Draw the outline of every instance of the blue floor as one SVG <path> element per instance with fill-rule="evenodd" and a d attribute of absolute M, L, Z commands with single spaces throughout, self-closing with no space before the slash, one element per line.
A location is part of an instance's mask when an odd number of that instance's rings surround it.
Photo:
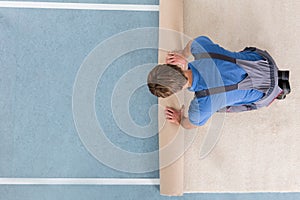
<path fill-rule="evenodd" d="M 158 27 L 158 12 L 102 11 L 71 10 L 27 9 L 0 8 L 0 137 L 0 177 L 11 178 L 159 178 L 158 170 L 145 173 L 128 173 L 115 170 L 106 166 L 97 160 L 85 147 L 79 137 L 75 126 L 72 111 L 72 93 L 76 75 L 83 61 L 97 45 L 114 35 L 127 30 L 145 27 Z M 148 138 L 135 138 L 124 133 L 115 122 L 111 113 L 110 100 L 114 87 L 124 74 L 135 67 L 147 63 L 157 63 L 157 49 L 140 49 L 121 56 L 114 61 L 105 72 L 97 87 L 95 98 L 96 115 L 109 140 L 121 149 L 132 152 L 140 153 L 156 151 L 158 147 L 158 138 L 156 134 Z M 159 186 L 26 186 L 0 185 L 0 200 L 35 199 L 151 199 L 170 199 L 159 195 Z M 150 95 L 145 84 L 134 92 L 129 101 L 129 112 L 133 120 L 142 127 L 150 123 L 148 112 L 149 108 L 157 103 L 157 99 Z M 275 194 L 261 194 L 185 194 L 184 199 L 300 199 L 300 193 Z M 83 3 L 132 3 L 157 5 L 159 0 L 99 0 L 90 0 Z M 155 33 L 150 36 L 146 36 L 142 39 L 147 41 L 153 46 L 157 46 L 159 34 Z M 148 131 L 157 134 L 157 122 Z M 77 0 L 59 0 L 55 2 L 84 2 Z M 171 199 L 183 199 L 178 196 Z"/>
<path fill-rule="evenodd" d="M 1 42 L 1 80 L 2 84 L 1 93 L 1 98 L 4 108 L 2 112 L 5 117 L 1 120 L 2 140 L 5 145 L 1 147 L 0 166 L 0 175 L 6 177 L 129 177 L 127 173 L 121 173 L 104 166 L 90 155 L 80 141 L 74 125 L 72 113 L 72 91 L 77 71 L 84 59 L 97 44 L 115 34 L 130 29 L 147 26 L 157 26 L 158 12 L 133 12 L 81 11 L 14 9 L 1 9 L 2 21 L 1 26 Z M 104 87 L 99 84 L 96 97 L 96 106 L 98 113 L 106 115 L 100 122 L 111 133 L 110 138 L 117 145 L 127 144 L 131 151 L 145 151 L 157 149 L 157 135 L 146 142 L 142 140 L 136 141 L 125 136 L 120 140 L 121 131 L 113 123 L 109 115 L 110 102 L 107 98 L 111 88 Z M 157 50 L 150 49 L 131 53 L 116 60 L 106 71 L 107 78 L 103 78 L 102 82 L 113 84 L 128 69 L 142 63 L 157 63 Z M 150 106 L 157 103 L 157 99 L 151 96 L 145 87 L 132 98 L 140 99 L 144 96 L 145 103 L 141 110 L 146 110 L 146 106 Z M 158 171 L 147 174 L 130 174 L 130 177 L 158 177 Z M 120 60 L 128 59 L 130 55 L 133 61 L 120 64 Z M 147 117 L 145 113 L 139 123 L 147 123 Z M 157 45 L 157 35 L 150 39 Z M 132 105 L 132 113 L 137 112 Z M 152 131 L 157 133 L 157 127 Z M 114 25 L 110 25 L 113 20 Z"/>

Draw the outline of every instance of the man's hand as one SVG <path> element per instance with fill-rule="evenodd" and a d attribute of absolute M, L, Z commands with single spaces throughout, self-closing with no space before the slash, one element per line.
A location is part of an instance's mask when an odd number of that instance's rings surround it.
<path fill-rule="evenodd" d="M 175 109 L 171 107 L 166 107 L 165 110 L 166 119 L 170 122 L 175 124 L 177 125 L 181 125 L 186 129 L 193 129 L 198 127 L 194 125 L 189 121 L 189 118 L 185 117 L 184 116 L 184 104 L 180 110 Z"/>
<path fill-rule="evenodd" d="M 187 61 L 186 59 L 182 54 L 175 52 L 169 52 L 167 56 L 166 57 L 166 63 L 168 64 L 177 65 L 183 69 L 184 71 L 186 68 Z"/>
<path fill-rule="evenodd" d="M 168 121 L 177 125 L 180 125 L 181 121 L 184 111 L 184 106 L 181 106 L 183 107 L 179 110 L 175 109 L 171 107 L 166 107 L 165 110 L 165 114 L 166 118 Z"/>

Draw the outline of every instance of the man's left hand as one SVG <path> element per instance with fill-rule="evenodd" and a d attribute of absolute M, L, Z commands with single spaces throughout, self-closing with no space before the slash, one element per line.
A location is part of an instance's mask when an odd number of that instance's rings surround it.
<path fill-rule="evenodd" d="M 168 121 L 177 125 L 180 125 L 182 116 L 183 116 L 184 110 L 184 106 L 179 110 L 167 106 L 165 109 L 165 114 L 166 118 Z"/>

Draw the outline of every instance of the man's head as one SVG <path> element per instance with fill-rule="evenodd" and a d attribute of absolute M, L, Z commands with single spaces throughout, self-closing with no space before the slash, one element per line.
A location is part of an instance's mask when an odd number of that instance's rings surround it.
<path fill-rule="evenodd" d="M 165 64 L 161 64 L 163 65 L 158 65 L 154 68 L 151 71 L 148 76 L 148 77 L 147 81 L 150 92 L 155 96 L 164 98 L 169 96 L 183 89 L 183 88 L 187 83 L 188 80 L 183 71 L 181 68 L 175 65 Z"/>

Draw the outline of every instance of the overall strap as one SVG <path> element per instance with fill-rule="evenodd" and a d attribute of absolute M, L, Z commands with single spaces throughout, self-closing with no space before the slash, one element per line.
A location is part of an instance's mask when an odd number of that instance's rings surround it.
<path fill-rule="evenodd" d="M 210 95 L 217 94 L 230 91 L 238 89 L 238 84 L 234 84 L 232 85 L 226 86 L 222 86 L 208 89 L 204 90 L 198 91 L 195 92 L 196 97 L 199 98 L 205 97 Z"/>
<path fill-rule="evenodd" d="M 222 86 L 208 89 L 195 92 L 195 96 L 198 98 L 200 98 L 215 94 L 217 94 L 234 90 L 238 89 L 238 84 L 234 84 L 232 85 L 226 86 Z M 194 54 L 195 61 L 196 60 L 198 60 L 206 58 L 210 58 L 222 60 L 234 63 L 235 65 L 236 63 L 236 59 L 225 55 L 214 53 L 203 53 L 199 54 Z"/>
<path fill-rule="evenodd" d="M 236 59 L 225 55 L 214 53 L 201 53 L 199 54 L 194 54 L 195 61 L 196 60 L 198 60 L 206 58 L 210 58 L 222 60 L 234 63 L 236 64 Z"/>

